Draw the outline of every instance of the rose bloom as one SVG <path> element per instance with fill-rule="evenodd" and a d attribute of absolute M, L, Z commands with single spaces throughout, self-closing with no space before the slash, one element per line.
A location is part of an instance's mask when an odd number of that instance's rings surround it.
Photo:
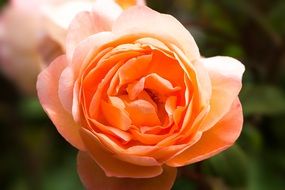
<path fill-rule="evenodd" d="M 143 6 L 136 6 L 126 10 L 114 21 L 107 20 L 97 12 L 81 12 L 73 21 L 68 32 L 66 44 L 67 54 L 57 58 L 39 75 L 37 84 L 38 96 L 43 107 L 57 128 L 60 134 L 70 143 L 79 150 L 78 159 L 78 171 L 82 182 L 87 189 L 111 189 L 117 190 L 132 189 L 147 190 L 158 189 L 163 190 L 170 189 L 174 182 L 176 175 L 176 167 L 183 166 L 203 160 L 215 155 L 231 146 L 240 134 L 243 122 L 242 109 L 238 98 L 244 66 L 238 61 L 229 57 L 219 57 L 205 58 L 201 57 L 197 46 L 191 34 L 172 16 L 161 14 Z"/>
<path fill-rule="evenodd" d="M 113 20 L 122 12 L 122 10 L 132 5 L 145 3 L 141 0 L 69 0 L 12 0 L 8 6 L 3 11 L 0 16 L 0 68 L 7 77 L 14 81 L 21 90 L 27 94 L 33 94 L 35 91 L 35 85 L 37 76 L 41 69 L 65 51 L 66 32 L 71 21 L 77 13 L 86 10 L 92 10 L 104 13 L 105 12 L 104 16 L 106 19 Z"/>

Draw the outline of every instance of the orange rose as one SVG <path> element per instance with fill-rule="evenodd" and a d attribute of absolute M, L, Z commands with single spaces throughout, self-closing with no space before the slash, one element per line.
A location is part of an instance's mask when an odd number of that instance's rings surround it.
<path fill-rule="evenodd" d="M 190 33 L 172 16 L 158 13 L 146 7 L 140 6 L 129 9 L 123 12 L 116 21 L 110 22 L 102 17 L 98 12 L 87 13 L 80 13 L 72 23 L 67 38 L 67 51 L 66 55 L 59 57 L 45 70 L 38 77 L 37 89 L 41 104 L 63 137 L 80 151 L 78 155 L 78 171 L 82 181 L 87 189 L 170 189 L 176 176 L 176 167 L 187 165 L 210 157 L 224 150 L 232 145 L 238 137 L 241 131 L 243 119 L 241 106 L 238 98 L 244 66 L 238 61 L 229 57 L 202 58 L 195 42 Z"/>
<path fill-rule="evenodd" d="M 108 11 L 104 15 L 105 18 L 111 20 L 115 20 L 126 7 L 137 4 L 143 4 L 145 1 L 140 1 L 112 0 L 28 0 L 12 0 L 11 2 L 4 10 L 1 14 L 0 23 L 0 66 L 2 71 L 21 88 L 22 91 L 28 94 L 34 94 L 36 78 L 41 69 L 47 65 L 52 60 L 65 51 L 65 42 L 66 34 L 69 24 L 76 14 L 82 11 L 91 11 L 93 7 L 95 11 L 102 12 Z"/>

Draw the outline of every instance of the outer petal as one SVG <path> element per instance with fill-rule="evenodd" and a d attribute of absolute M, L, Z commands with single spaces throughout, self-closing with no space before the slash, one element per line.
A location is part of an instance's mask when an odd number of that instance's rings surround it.
<path fill-rule="evenodd" d="M 45 21 L 45 25 L 48 31 L 53 38 L 55 40 L 63 46 L 61 47 L 65 47 L 65 42 L 66 32 L 68 28 L 68 27 L 72 20 L 76 15 L 78 13 L 82 11 L 91 11 L 91 8 L 94 2 L 86 0 L 82 0 L 84 1 L 63 1 L 60 3 L 47 3 L 45 7 L 44 5 L 42 11 L 44 15 Z"/>
<path fill-rule="evenodd" d="M 122 9 L 113 1 L 109 0 L 97 0 L 94 5 L 94 10 L 91 12 L 85 12 L 79 13 L 71 23 L 69 27 L 66 44 L 67 57 L 70 59 L 76 46 L 80 43 L 79 42 L 83 40 L 89 36 L 97 33 L 107 31 L 111 31 L 111 27 L 113 23 L 121 13 Z"/>
<path fill-rule="evenodd" d="M 131 189 L 142 190 L 170 190 L 174 182 L 176 175 L 176 168 L 173 168 L 165 166 L 162 174 L 158 176 L 153 178 L 139 179 L 127 178 L 123 178 L 107 177 L 105 174 L 92 158 L 88 154 L 84 152 L 79 152 L 77 159 L 77 165 L 78 171 L 80 178 L 84 185 L 87 190 L 104 190 L 108 189 L 113 190 L 127 190 Z"/>
<path fill-rule="evenodd" d="M 107 30 L 110 26 L 105 24 L 104 20 L 100 17 L 89 12 L 80 12 L 71 23 L 67 34 L 66 45 L 66 52 L 68 59 L 71 59 L 75 48 L 80 42 L 89 36 L 93 34 Z M 94 22 L 98 24 L 95 26 Z"/>
<path fill-rule="evenodd" d="M 63 71 L 60 77 L 59 82 L 59 92 L 58 90 L 59 99 L 61 103 L 67 112 L 68 111 L 70 114 L 72 111 L 73 91 L 74 89 L 74 75 L 73 71 L 70 67 L 66 67 Z"/>
<path fill-rule="evenodd" d="M 201 139 L 195 144 L 183 152 L 179 155 L 168 161 L 166 164 L 173 167 L 177 167 L 182 166 L 203 160 L 210 157 L 215 155 L 220 152 L 224 150 L 233 144 L 240 134 L 242 128 L 243 118 L 241 105 L 238 99 L 236 99 L 232 106 L 230 110 L 221 121 L 220 121 L 212 128 L 204 133 Z"/>
<path fill-rule="evenodd" d="M 123 177 L 138 178 L 146 178 L 155 177 L 161 174 L 162 170 L 161 166 L 142 166 L 136 165 L 123 161 L 120 160 L 113 155 L 108 151 L 103 149 L 98 138 L 86 129 L 82 129 L 81 131 L 81 135 L 84 143 L 88 151 L 92 157 L 103 170 L 108 177 L 120 177 L 125 178 Z"/>
<path fill-rule="evenodd" d="M 58 132 L 70 143 L 77 148 L 81 150 L 85 149 L 80 137 L 79 132 L 79 127 L 74 121 L 72 117 L 63 107 L 59 99 L 58 94 L 59 79 L 61 74 L 63 70 L 67 64 L 65 56 L 60 56 L 53 62 L 49 66 L 49 67 L 42 71 L 38 77 L 37 86 L 38 96 L 42 105 L 44 109 L 51 119 L 57 128 Z"/>
<path fill-rule="evenodd" d="M 199 50 L 194 40 L 189 31 L 184 28 L 182 24 L 173 17 L 168 15 L 161 14 L 145 6 L 137 6 L 128 9 L 122 13 L 118 19 L 114 24 L 112 30 L 115 34 L 122 35 L 141 35 L 144 37 L 153 37 L 162 41 L 162 42 L 166 42 L 166 45 L 170 43 L 174 44 L 181 49 L 186 54 L 190 61 L 200 58 Z"/>
<path fill-rule="evenodd" d="M 242 85 L 241 81 L 244 70 L 244 66 L 238 60 L 228 57 L 224 57 L 220 56 L 216 57 L 201 59 L 201 62 L 208 71 L 211 80 L 212 88 L 212 95 L 210 101 L 210 111 L 204 121 L 201 125 L 202 126 L 201 130 L 203 131 L 207 130 L 213 126 L 229 111 L 234 101 L 237 97 Z"/>

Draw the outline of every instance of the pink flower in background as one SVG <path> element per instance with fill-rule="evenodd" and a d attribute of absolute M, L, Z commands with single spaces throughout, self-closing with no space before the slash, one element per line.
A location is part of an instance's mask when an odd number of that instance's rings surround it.
<path fill-rule="evenodd" d="M 71 21 L 77 13 L 81 11 L 94 9 L 94 11 L 105 12 L 105 17 L 112 20 L 122 12 L 122 10 L 132 5 L 139 4 L 144 4 L 144 1 L 133 1 L 119 0 L 114 3 L 114 0 L 12 0 L 8 6 L 2 11 L 0 18 L 0 66 L 5 75 L 15 82 L 20 89 L 27 94 L 34 94 L 36 77 L 42 68 L 46 67 L 55 57 L 65 52 L 65 41 L 67 30 Z"/>
<path fill-rule="evenodd" d="M 57 128 L 59 132 L 67 141 L 80 150 L 78 156 L 78 171 L 81 179 L 86 189 L 97 190 L 104 189 L 121 190 L 125 189 L 150 190 L 165 190 L 170 189 L 174 182 L 176 175 L 176 167 L 183 166 L 206 159 L 230 147 L 238 137 L 242 128 L 243 119 L 241 106 L 238 98 L 244 66 L 238 61 L 229 57 L 220 57 L 205 58 L 201 57 L 197 46 L 191 34 L 172 16 L 161 14 L 143 6 L 138 6 L 126 10 L 118 16 L 106 17 L 107 11 L 100 11 L 96 8 L 91 12 L 83 12 L 77 15 L 71 24 L 67 35 L 66 46 L 66 54 L 57 58 L 39 75 L 37 84 L 38 96 L 43 107 Z"/>

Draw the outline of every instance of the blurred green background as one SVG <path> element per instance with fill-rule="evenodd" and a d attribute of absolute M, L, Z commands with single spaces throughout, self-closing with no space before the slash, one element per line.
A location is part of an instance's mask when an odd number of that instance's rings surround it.
<path fill-rule="evenodd" d="M 198 189 L 213 190 L 241 189 L 252 190 L 285 190 L 285 0 L 151 0 L 147 4 L 152 8 L 161 12 L 172 14 L 186 26 L 197 41 L 201 54 L 206 57 L 218 55 L 225 55 L 235 57 L 245 64 L 246 70 L 243 81 L 243 87 L 240 97 L 243 105 L 245 121 L 243 131 L 236 145 L 224 152 L 210 159 L 180 169 L 173 190 L 194 190 Z M 1 147 L 0 160 L 0 189 L 9 190 L 79 190 L 83 189 L 76 172 L 76 150 L 63 140 L 45 114 L 38 103 L 37 98 L 22 97 L 13 84 L 0 75 L 0 143 Z M 5 4 L 5 0 L 1 0 L 1 5 Z"/>

